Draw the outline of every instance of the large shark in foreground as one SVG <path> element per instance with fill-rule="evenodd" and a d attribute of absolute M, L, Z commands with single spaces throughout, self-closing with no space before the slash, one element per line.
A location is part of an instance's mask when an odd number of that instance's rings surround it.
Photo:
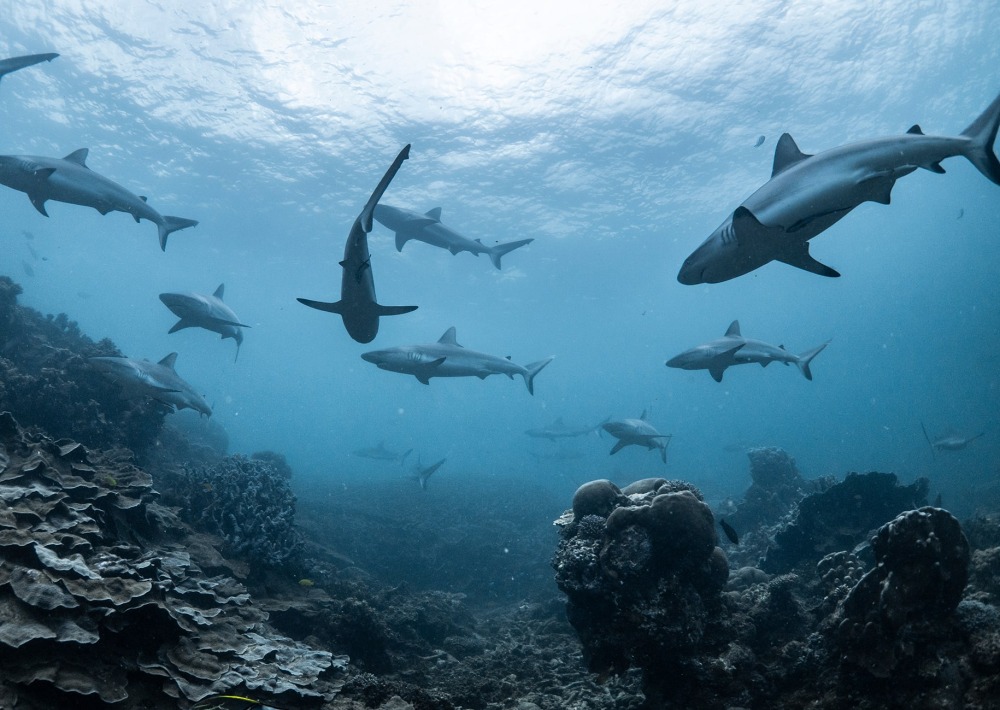
<path fill-rule="evenodd" d="M 726 368 L 740 364 L 757 363 L 764 367 L 773 362 L 781 362 L 787 366 L 791 363 L 797 365 L 806 379 L 812 380 L 810 362 L 828 345 L 829 341 L 799 355 L 794 354 L 786 350 L 783 345 L 775 346 L 759 340 L 744 338 L 741 334 L 738 320 L 733 320 L 723 337 L 694 347 L 672 358 L 664 363 L 669 367 L 690 370 L 704 369 L 709 371 L 711 375 L 717 382 L 721 382 Z"/>
<path fill-rule="evenodd" d="M 410 144 L 407 144 L 400 152 L 377 186 L 351 228 L 345 247 L 344 258 L 339 264 L 342 268 L 341 299 L 336 302 L 323 302 L 302 298 L 296 299 L 307 306 L 340 315 L 349 334 L 355 341 L 363 343 L 371 342 L 377 334 L 379 326 L 379 317 L 402 314 L 416 310 L 417 306 L 386 306 L 377 304 L 367 237 L 373 226 L 373 210 L 403 163 L 409 156 Z"/>
<path fill-rule="evenodd" d="M 45 53 L 7 58 L 0 61 L 0 80 L 4 76 L 15 71 L 43 62 L 53 60 L 60 55 L 56 53 Z"/>
<path fill-rule="evenodd" d="M 497 269 L 501 269 L 501 257 L 511 251 L 532 242 L 532 238 L 514 241 L 489 247 L 483 244 L 479 239 L 473 240 L 459 234 L 441 222 L 441 207 L 436 207 L 423 214 L 387 205 L 378 205 L 374 211 L 374 216 L 377 221 L 395 232 L 396 249 L 400 252 L 407 241 L 416 240 L 448 250 L 454 255 L 466 250 L 476 256 L 483 253 L 488 254 L 493 264 Z"/>
<path fill-rule="evenodd" d="M 666 464 L 667 458 L 667 449 L 672 435 L 661 435 L 646 419 L 648 413 L 644 410 L 639 419 L 632 418 L 606 422 L 602 425 L 604 430 L 619 440 L 609 452 L 612 456 L 626 446 L 633 445 L 641 446 L 651 449 L 659 449 L 662 461 Z"/>
<path fill-rule="evenodd" d="M 167 239 L 172 232 L 197 225 L 197 221 L 179 217 L 162 215 L 147 203 L 146 198 L 134 194 L 115 182 L 89 169 L 86 163 L 89 150 L 84 147 L 71 153 L 63 159 L 28 155 L 0 155 L 0 183 L 27 194 L 32 204 L 42 215 L 48 216 L 44 202 L 51 200 L 92 207 L 103 215 L 113 211 L 125 212 L 133 216 L 136 222 L 145 219 L 157 225 L 160 248 L 165 251 Z"/>
<path fill-rule="evenodd" d="M 190 408 L 208 417 L 212 415 L 212 410 L 205 398 L 196 392 L 192 386 L 178 375 L 175 370 L 176 352 L 169 354 L 157 363 L 125 357 L 105 356 L 88 358 L 88 362 L 96 369 L 122 387 L 123 393 L 126 397 L 133 398 L 148 396 L 174 409 Z"/>
<path fill-rule="evenodd" d="M 382 369 L 415 376 L 421 383 L 428 384 L 431 377 L 452 377 L 475 376 L 482 379 L 495 374 L 503 374 L 512 379 L 514 375 L 522 375 L 529 393 L 533 394 L 533 382 L 536 375 L 555 358 L 551 357 L 523 366 L 514 363 L 509 359 L 467 349 L 457 343 L 455 327 L 450 327 L 436 343 L 395 347 L 363 353 L 361 357 Z"/>
<path fill-rule="evenodd" d="M 169 292 L 158 295 L 160 299 L 180 320 L 167 332 L 171 334 L 188 327 L 197 327 L 221 334 L 221 339 L 232 338 L 237 344 L 236 359 L 243 340 L 242 328 L 251 327 L 241 323 L 235 313 L 223 300 L 224 284 L 220 284 L 213 295 L 209 296 L 192 292 Z"/>
<path fill-rule="evenodd" d="M 955 156 L 965 156 L 990 180 L 1000 185 L 1000 162 L 993 150 L 1000 121 L 1000 96 L 958 137 L 928 136 L 916 124 L 906 134 L 844 145 L 812 156 L 801 152 L 789 133 L 782 134 L 776 146 L 771 179 L 751 195 L 685 260 L 677 279 L 685 285 L 722 282 L 746 274 L 774 260 L 823 276 L 836 277 L 839 273 L 810 256 L 808 242 L 866 201 L 889 205 L 891 192 L 896 180 L 920 168 L 943 174 L 940 161 Z"/>

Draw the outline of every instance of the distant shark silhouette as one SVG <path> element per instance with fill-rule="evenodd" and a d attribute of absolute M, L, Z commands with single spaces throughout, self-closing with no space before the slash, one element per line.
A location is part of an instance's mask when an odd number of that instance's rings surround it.
<path fill-rule="evenodd" d="M 157 363 L 125 357 L 107 356 L 90 357 L 87 362 L 107 377 L 121 386 L 125 396 L 131 398 L 150 397 L 174 409 L 190 408 L 208 417 L 212 415 L 212 410 L 203 396 L 197 393 L 194 388 L 176 373 L 175 368 L 177 353 L 173 351 Z"/>
<path fill-rule="evenodd" d="M 544 438 L 554 442 L 560 438 L 568 438 L 582 436 L 596 432 L 600 433 L 604 424 L 610 421 L 610 417 L 593 426 L 573 427 L 566 426 L 561 416 L 553 422 L 547 426 L 525 430 L 526 435 L 536 438 Z"/>
<path fill-rule="evenodd" d="M 7 58 L 0 61 L 0 79 L 13 72 L 43 62 L 50 61 L 60 56 L 58 53 L 44 53 Z"/>
<path fill-rule="evenodd" d="M 646 419 L 648 413 L 644 410 L 638 419 L 633 418 L 621 420 L 608 421 L 602 425 L 604 430 L 619 440 L 611 450 L 609 454 L 613 455 L 626 446 L 633 445 L 645 447 L 649 449 L 659 449 L 662 461 L 666 464 L 667 458 L 667 448 L 673 435 L 661 435 Z"/>
<path fill-rule="evenodd" d="M 503 374 L 512 379 L 514 375 L 522 375 L 529 393 L 533 394 L 533 382 L 536 375 L 555 358 L 551 357 L 522 367 L 509 359 L 467 349 L 457 343 L 455 327 L 450 327 L 436 343 L 419 345 L 402 346 L 363 353 L 361 357 L 382 369 L 415 376 L 421 383 L 428 384 L 431 377 L 455 377 L 474 376 L 483 379 L 494 374 Z"/>
<path fill-rule="evenodd" d="M 721 382 L 725 369 L 738 364 L 759 363 L 763 368 L 772 362 L 795 363 L 807 380 L 812 380 L 810 362 L 828 345 L 829 341 L 799 355 L 788 352 L 783 346 L 774 346 L 759 340 L 744 338 L 741 334 L 738 320 L 733 320 L 723 337 L 694 347 L 666 361 L 668 367 L 690 370 L 706 369 L 717 382 Z"/>
<path fill-rule="evenodd" d="M 196 327 L 219 333 L 223 339 L 232 338 L 237 344 L 236 359 L 243 341 L 243 333 L 241 329 L 251 327 L 241 323 L 233 310 L 223 302 L 224 284 L 220 284 L 212 296 L 208 296 L 192 292 L 169 292 L 158 295 L 160 299 L 180 320 L 167 332 L 171 334 L 185 328 Z"/>
<path fill-rule="evenodd" d="M 532 238 L 524 239 L 488 247 L 479 240 L 472 240 L 459 234 L 441 222 L 441 207 L 436 207 L 423 214 L 387 205 L 377 205 L 374 211 L 374 216 L 377 221 L 395 232 L 396 249 L 400 252 L 407 241 L 416 240 L 448 250 L 454 255 L 466 250 L 476 256 L 483 253 L 488 254 L 495 267 L 501 270 L 501 258 L 507 253 L 532 242 Z"/>
<path fill-rule="evenodd" d="M 774 260 L 823 276 L 836 277 L 839 273 L 810 256 L 808 242 L 866 201 L 889 205 L 891 191 L 898 179 L 920 168 L 944 174 L 940 161 L 955 156 L 965 156 L 991 181 L 1000 185 L 1000 164 L 993 150 L 1000 122 L 1000 96 L 958 137 L 928 136 L 915 124 L 906 134 L 844 145 L 812 156 L 802 152 L 788 133 L 782 134 L 776 146 L 771 179 L 751 195 L 686 259 L 677 277 L 682 284 L 718 283 L 746 274 Z"/>
<path fill-rule="evenodd" d="M 944 436 L 938 437 L 932 440 L 929 436 L 923 422 L 920 423 L 925 437 L 931 449 L 932 457 L 936 458 L 935 451 L 957 451 L 966 448 L 968 444 L 977 439 L 985 435 L 984 431 L 970 437 L 965 437 L 955 432 L 950 432 Z"/>
<path fill-rule="evenodd" d="M 302 298 L 296 299 L 307 306 L 340 315 L 349 334 L 355 341 L 362 343 L 371 342 L 377 334 L 379 326 L 379 317 L 402 314 L 416 310 L 418 306 L 386 306 L 377 304 L 367 237 L 373 226 L 373 210 L 403 163 L 409 156 L 410 144 L 407 144 L 400 152 L 377 186 L 351 228 L 345 247 L 344 258 L 339 264 L 342 268 L 341 299 L 336 302 L 323 302 Z"/>
<path fill-rule="evenodd" d="M 40 156 L 18 155 L 0 155 L 0 184 L 26 193 L 35 209 L 44 216 L 48 216 L 45 206 L 45 201 L 52 200 L 94 208 L 103 215 L 113 211 L 125 212 L 133 216 L 136 222 L 145 219 L 157 225 L 161 250 L 165 250 L 167 239 L 172 232 L 198 225 L 197 221 L 178 217 L 162 215 L 148 204 L 145 197 L 138 196 L 111 180 L 89 169 L 86 163 L 89 149 L 81 148 L 61 159 Z"/>
<path fill-rule="evenodd" d="M 356 457 L 388 461 L 399 461 L 402 466 L 408 455 L 412 452 L 412 448 L 407 450 L 401 454 L 385 448 L 384 442 L 379 442 L 378 447 L 372 447 L 357 449 L 352 452 L 352 455 Z"/>

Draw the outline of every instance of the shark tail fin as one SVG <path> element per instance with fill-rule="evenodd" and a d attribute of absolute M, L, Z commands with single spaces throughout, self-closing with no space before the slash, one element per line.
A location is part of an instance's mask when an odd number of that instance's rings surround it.
<path fill-rule="evenodd" d="M 374 190 L 358 218 L 359 221 L 365 233 L 371 233 L 373 226 L 373 219 L 374 209 L 404 161 L 409 158 L 410 144 L 406 144 L 396 157 Z"/>
<path fill-rule="evenodd" d="M 198 225 L 198 221 L 174 216 L 163 216 L 163 221 L 158 224 L 158 233 L 161 250 L 165 251 L 168 236 L 175 231 Z"/>
<path fill-rule="evenodd" d="M 978 118 L 961 133 L 972 140 L 966 156 L 976 167 L 982 173 L 993 182 L 1000 185 L 1000 163 L 994 151 L 998 130 L 1000 126 L 1000 96 L 999 94 Z"/>
<path fill-rule="evenodd" d="M 533 395 L 533 382 L 536 375 L 554 359 L 554 356 L 532 363 L 525 366 L 524 380 L 529 393 Z"/>
<path fill-rule="evenodd" d="M 343 301 L 333 302 L 323 302 L 301 298 L 296 299 L 301 303 L 314 309 L 332 313 L 343 314 Z"/>
<path fill-rule="evenodd" d="M 410 448 L 400 456 L 400 465 L 403 466 L 407 457 L 413 450 L 413 448 Z"/>
<path fill-rule="evenodd" d="M 378 304 L 374 304 L 379 316 L 386 316 L 399 315 L 411 312 L 417 309 L 419 306 L 386 306 Z"/>
<path fill-rule="evenodd" d="M 933 443 L 930 438 L 928 434 L 925 426 L 923 422 L 921 422 L 921 427 L 925 438 L 930 448 L 932 455 L 932 460 L 936 460 L 936 455 Z"/>
<path fill-rule="evenodd" d="M 828 345 L 830 340 L 820 345 L 799 355 L 796 363 L 802 373 L 806 379 L 811 381 L 813 378 L 810 367 L 811 361 Z"/>
<path fill-rule="evenodd" d="M 489 249 L 488 253 L 492 262 L 497 269 L 501 269 L 501 258 L 506 254 L 518 248 L 530 243 L 535 240 L 531 238 L 500 244 Z"/>

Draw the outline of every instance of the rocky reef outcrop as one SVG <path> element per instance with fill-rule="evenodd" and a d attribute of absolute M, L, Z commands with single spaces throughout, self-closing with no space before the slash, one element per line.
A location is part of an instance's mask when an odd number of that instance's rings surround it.
<path fill-rule="evenodd" d="M 336 695 L 347 659 L 283 636 L 267 623 L 268 613 L 253 602 L 243 584 L 225 573 L 228 566 L 215 550 L 157 502 L 150 476 L 128 460 L 94 451 L 66 438 L 57 440 L 21 428 L 8 412 L 0 417 L 0 706 L 13 708 L 102 707 L 144 700 L 146 707 L 165 707 L 163 700 L 172 696 L 184 702 L 235 689 L 298 704 L 317 704 Z"/>

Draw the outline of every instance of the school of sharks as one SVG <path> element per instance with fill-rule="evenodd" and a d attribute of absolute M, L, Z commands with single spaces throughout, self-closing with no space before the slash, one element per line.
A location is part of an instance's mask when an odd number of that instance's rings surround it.
<path fill-rule="evenodd" d="M 810 242 L 866 201 L 889 206 L 895 182 L 919 169 L 944 174 L 943 160 L 963 156 L 994 184 L 1000 185 L 1000 164 L 994 151 L 1000 117 L 1000 95 L 957 136 L 927 135 L 917 124 L 901 135 L 863 140 L 810 155 L 802 152 L 787 132 L 776 141 L 771 178 L 725 216 L 721 225 L 683 261 L 676 278 L 682 285 L 713 284 L 736 279 L 775 261 L 827 278 L 840 276 L 837 270 L 809 255 Z M 375 264 L 367 241 L 376 221 L 395 234 L 395 247 L 401 251 L 409 240 L 457 253 L 486 254 L 497 270 L 502 258 L 534 240 L 522 239 L 489 246 L 465 236 L 443 223 L 440 206 L 421 213 L 380 203 L 395 176 L 411 156 L 409 143 L 395 156 L 348 230 L 340 267 L 340 291 L 337 300 L 297 299 L 305 306 L 339 316 L 351 339 L 367 344 L 378 336 L 380 317 L 404 315 L 418 309 L 418 305 L 385 305 L 376 300 Z M 165 251 L 170 234 L 197 226 L 197 220 L 160 214 L 146 199 L 87 167 L 88 148 L 78 148 L 62 158 L 30 155 L 0 155 L 0 184 L 25 193 L 38 213 L 47 217 L 46 202 L 56 201 L 94 208 L 103 215 L 116 211 L 156 224 L 159 247 Z M 456 328 L 452 326 L 434 342 L 378 348 L 361 354 L 362 359 L 387 372 L 410 375 L 425 386 L 438 377 L 521 376 L 530 395 L 534 393 L 536 377 L 555 359 L 552 355 L 524 364 L 460 345 Z M 722 337 L 694 346 L 666 360 L 667 368 L 705 370 L 718 383 L 729 367 L 756 363 L 765 369 L 772 361 L 795 366 L 806 380 L 813 380 L 812 363 L 831 340 L 798 352 L 743 336 L 740 323 L 734 319 Z M 94 357 L 90 365 L 120 384 L 126 397 L 151 397 L 172 409 L 189 408 L 209 417 L 213 411 L 206 398 L 176 372 L 176 351 L 156 362 L 126 357 Z M 210 295 L 191 292 L 163 292 L 158 298 L 179 319 L 169 332 L 198 327 L 235 341 L 237 358 L 247 325 L 224 300 L 224 283 Z M 552 440 L 605 432 L 616 440 L 611 455 L 630 445 L 657 451 L 665 464 L 670 435 L 659 432 L 643 412 L 639 418 L 607 419 L 597 424 L 568 427 L 560 418 L 547 427 L 525 431 L 528 436 Z M 55 59 L 60 55 L 50 52 L 0 60 L 0 77 Z M 932 452 L 961 449 L 979 437 L 953 433 L 933 439 L 923 430 Z M 390 452 L 383 445 L 354 452 L 358 456 L 403 462 L 410 452 Z M 445 458 L 428 467 L 418 463 L 412 476 L 426 489 L 428 478 L 445 463 Z"/>

